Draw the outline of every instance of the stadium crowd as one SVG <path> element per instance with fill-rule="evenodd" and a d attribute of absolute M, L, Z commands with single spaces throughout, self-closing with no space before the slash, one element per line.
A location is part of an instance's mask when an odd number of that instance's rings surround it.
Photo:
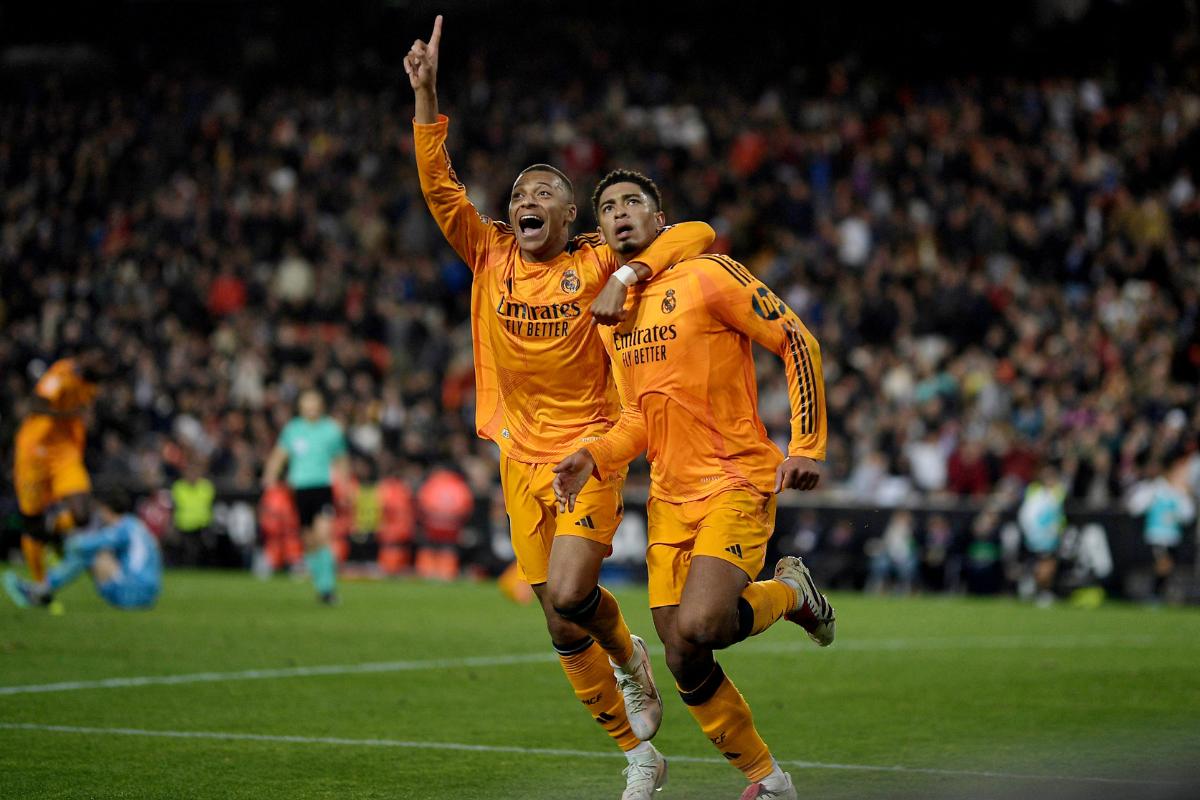
<path fill-rule="evenodd" d="M 1103 79 L 952 79 L 909 85 L 834 63 L 815 92 L 800 92 L 783 77 L 748 94 L 738 79 L 716 84 L 686 74 L 643 71 L 628 80 L 606 69 L 544 88 L 489 69 L 503 53 L 482 52 L 446 74 L 442 105 L 451 118 L 450 153 L 479 210 L 501 218 L 513 175 L 531 161 L 550 160 L 575 178 L 583 230 L 591 229 L 590 188 L 610 167 L 638 167 L 660 183 L 669 219 L 707 219 L 719 233 L 715 247 L 745 262 L 806 321 L 823 346 L 830 427 L 827 486 L 844 496 L 887 505 L 922 497 L 984 497 L 1031 479 L 1043 460 L 1061 464 L 1073 500 L 1106 506 L 1195 444 L 1200 428 L 1200 146 L 1200 95 L 1181 77 L 1159 72 L 1133 93 Z M 49 78 L 26 82 L 19 101 L 0 104 L 0 359 L 4 494 L 11 485 L 11 441 L 34 381 L 55 356 L 83 342 L 102 342 L 126 370 L 101 393 L 90 431 L 89 465 L 97 475 L 123 476 L 144 487 L 165 487 L 193 462 L 226 491 L 255 492 L 265 459 L 303 388 L 320 388 L 346 431 L 360 475 L 400 475 L 415 483 L 436 463 L 461 468 L 478 494 L 490 496 L 496 476 L 494 448 L 474 437 L 467 269 L 440 237 L 422 201 L 414 168 L 408 88 L 277 88 L 261 91 L 210 79 L 158 73 L 119 90 Z M 759 361 L 761 415 L 777 442 L 788 439 L 786 383 L 778 359 L 765 353 Z"/>

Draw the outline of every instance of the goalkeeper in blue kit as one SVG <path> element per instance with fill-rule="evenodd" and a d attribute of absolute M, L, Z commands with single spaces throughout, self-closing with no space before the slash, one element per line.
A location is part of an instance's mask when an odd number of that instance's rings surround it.
<path fill-rule="evenodd" d="M 115 607 L 125 609 L 143 609 L 153 607 L 160 593 L 162 580 L 162 561 L 160 549 L 155 538 L 135 515 L 127 513 L 129 506 L 125 496 L 98 497 L 98 510 L 103 526 L 97 530 L 76 533 L 67 537 L 64 546 L 64 557 L 42 582 L 24 581 L 10 571 L 3 576 L 4 590 L 18 606 L 25 608 L 47 606 L 53 594 L 89 571 L 97 591 L 104 600 Z"/>

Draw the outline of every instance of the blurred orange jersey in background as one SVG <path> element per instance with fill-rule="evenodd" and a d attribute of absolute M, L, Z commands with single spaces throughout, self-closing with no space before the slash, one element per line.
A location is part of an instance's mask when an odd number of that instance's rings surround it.
<path fill-rule="evenodd" d="M 82 415 L 95 398 L 98 387 L 81 376 L 74 361 L 68 358 L 57 361 L 42 375 L 35 387 L 35 395 L 45 400 L 53 410 L 71 416 L 55 416 L 35 413 L 28 415 L 19 428 L 15 442 L 14 479 L 21 513 L 30 516 L 41 514 L 53 503 L 71 495 L 90 492 L 91 484 L 83 462 L 86 434 L 86 427 Z"/>

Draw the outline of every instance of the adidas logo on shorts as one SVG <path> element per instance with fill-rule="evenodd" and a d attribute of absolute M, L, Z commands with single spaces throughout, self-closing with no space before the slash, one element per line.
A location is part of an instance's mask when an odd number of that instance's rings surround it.
<path fill-rule="evenodd" d="M 743 553 L 740 544 L 734 544 L 723 549 L 730 553 L 739 558 L 743 558 Z"/>
<path fill-rule="evenodd" d="M 576 521 L 575 526 L 594 530 L 596 527 L 590 515 L 588 515 Z"/>

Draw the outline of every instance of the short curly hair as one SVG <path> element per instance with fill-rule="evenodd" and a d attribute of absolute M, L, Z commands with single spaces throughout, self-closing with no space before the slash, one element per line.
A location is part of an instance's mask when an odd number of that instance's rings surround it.
<path fill-rule="evenodd" d="M 600 198 L 605 189 L 617 183 L 628 182 L 638 185 L 654 203 L 656 211 L 662 211 L 662 202 L 660 190 L 652 179 L 638 171 L 623 169 L 615 169 L 606 174 L 597 185 L 592 195 L 593 213 L 599 218 L 599 204 Z"/>

